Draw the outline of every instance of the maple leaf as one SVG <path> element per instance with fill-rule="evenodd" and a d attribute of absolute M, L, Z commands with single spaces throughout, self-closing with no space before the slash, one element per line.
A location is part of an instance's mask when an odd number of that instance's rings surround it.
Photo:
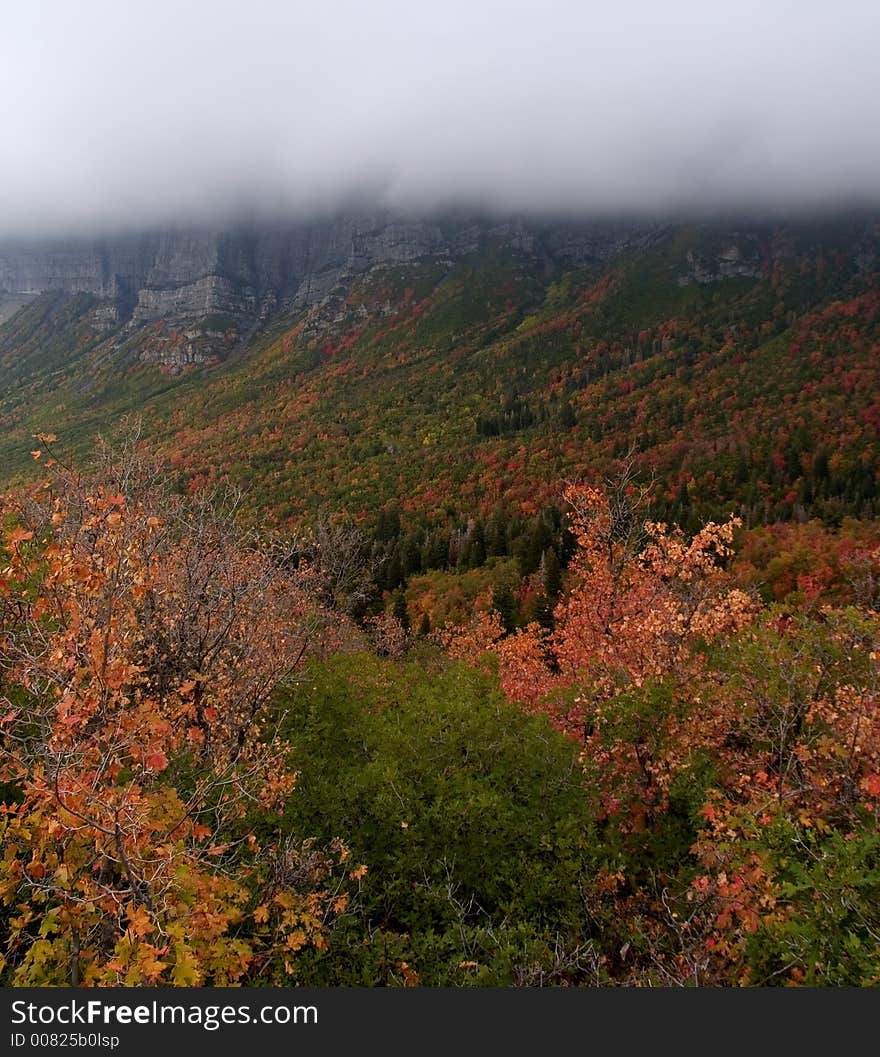
<path fill-rule="evenodd" d="M 138 964 L 145 978 L 151 982 L 156 982 L 161 976 L 168 963 L 159 960 L 155 951 L 150 950 L 140 956 Z"/>
<path fill-rule="evenodd" d="M 187 987 L 196 986 L 201 983 L 201 974 L 196 960 L 191 950 L 181 942 L 175 945 L 175 961 L 171 975 L 171 980 L 176 986 Z"/>
<path fill-rule="evenodd" d="M 154 926 L 147 911 L 142 907 L 136 907 L 130 903 L 126 910 L 130 930 L 135 936 L 140 937 L 148 934 L 154 930 Z"/>
<path fill-rule="evenodd" d="M 10 546 L 15 547 L 20 543 L 27 542 L 33 539 L 34 533 L 19 527 L 11 530 L 5 534 L 7 542 Z"/>
<path fill-rule="evenodd" d="M 300 950 L 307 943 L 307 938 L 304 932 L 300 928 L 289 934 L 285 940 L 285 948 L 293 952 Z"/>
<path fill-rule="evenodd" d="M 154 771 L 159 772 L 167 768 L 168 764 L 168 759 L 165 753 L 160 749 L 154 749 L 144 760 L 145 767 Z"/>

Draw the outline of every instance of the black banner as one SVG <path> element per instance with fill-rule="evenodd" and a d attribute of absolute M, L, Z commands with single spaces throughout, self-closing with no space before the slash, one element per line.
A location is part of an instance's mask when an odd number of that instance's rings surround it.
<path fill-rule="evenodd" d="M 871 1038 L 880 1004 L 874 991 L 743 990 L 487 989 L 316 989 L 277 988 L 219 989 L 21 989 L 0 990 L 0 1052 L 25 1055 L 63 1053 L 171 1056 L 211 1051 L 247 1053 L 241 1046 L 272 1047 L 271 1054 L 339 1053 L 369 1044 L 371 1050 L 448 1052 L 454 1056 L 475 1053 L 583 1053 L 608 1047 L 621 1054 L 658 1052 L 707 1053 L 741 1047 L 751 1056 L 780 1048 L 808 1053 L 839 1046 L 843 1039 L 857 1037 L 860 1026 Z"/>

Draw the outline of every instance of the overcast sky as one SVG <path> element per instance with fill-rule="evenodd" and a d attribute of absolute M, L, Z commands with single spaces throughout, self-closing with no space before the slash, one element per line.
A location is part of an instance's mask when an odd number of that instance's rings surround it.
<path fill-rule="evenodd" d="M 880 200 L 880 0 L 441 0 L 203 0 L 0 0 L 0 234 L 208 219 L 238 209 L 310 209 L 332 205 L 360 189 L 387 205 L 417 208 L 466 201 L 508 210 L 654 211 L 749 204 L 812 204 L 854 198 Z"/>

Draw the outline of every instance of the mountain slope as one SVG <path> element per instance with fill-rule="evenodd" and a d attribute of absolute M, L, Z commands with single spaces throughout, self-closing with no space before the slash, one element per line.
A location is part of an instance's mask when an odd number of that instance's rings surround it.
<path fill-rule="evenodd" d="M 136 290 L 119 279 L 102 288 L 40 293 L 0 328 L 0 453 L 13 473 L 24 466 L 31 433 L 51 428 L 74 456 L 127 412 L 141 413 L 147 440 L 165 453 L 188 488 L 225 477 L 245 487 L 252 510 L 278 523 L 322 508 L 373 521 L 381 507 L 398 506 L 406 522 L 440 524 L 455 514 L 488 516 L 497 506 L 527 519 L 555 501 L 563 478 L 602 472 L 632 447 L 645 474 L 655 474 L 659 512 L 687 523 L 735 509 L 752 522 L 818 516 L 830 521 L 876 514 L 880 416 L 878 366 L 878 224 L 875 217 L 856 216 L 814 221 L 598 226 L 464 220 L 401 223 L 385 218 L 317 225 L 308 231 L 211 237 L 211 253 L 198 256 L 205 242 L 165 243 Z M 227 296 L 238 281 L 239 301 Z"/>

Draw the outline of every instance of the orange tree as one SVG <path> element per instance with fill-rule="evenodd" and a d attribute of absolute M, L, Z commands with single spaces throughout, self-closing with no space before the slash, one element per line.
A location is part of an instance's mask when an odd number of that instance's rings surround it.
<path fill-rule="evenodd" d="M 321 852 L 307 843 L 255 838 L 245 816 L 278 814 L 296 779 L 286 766 L 287 747 L 266 728 L 266 707 L 276 685 L 296 669 L 330 623 L 314 600 L 314 581 L 305 567 L 294 571 L 235 530 L 229 502 L 175 496 L 131 444 L 119 455 L 103 451 L 99 473 L 88 479 L 58 465 L 51 457 L 52 436 L 39 436 L 49 455 L 50 477 L 28 496 L 6 500 L 3 566 L 0 576 L 0 637 L 4 697 L 0 749 L 2 803 L 0 875 L 6 975 L 14 984 L 223 984 L 295 973 L 295 955 L 304 945 L 325 945 L 329 920 L 346 906 L 346 851 L 340 843 Z"/>
<path fill-rule="evenodd" d="M 551 632 L 532 626 L 508 636 L 490 614 L 448 638 L 451 651 L 471 659 L 492 658 L 508 696 L 547 714 L 556 725 L 583 743 L 581 758 L 596 827 L 597 872 L 584 891 L 587 910 L 601 939 L 608 975 L 628 982 L 864 984 L 880 982 L 880 829 L 880 730 L 877 613 L 869 608 L 763 609 L 735 587 L 724 568 L 736 522 L 706 526 L 690 539 L 643 516 L 638 488 L 624 478 L 621 487 L 567 489 L 578 546 Z"/>
<path fill-rule="evenodd" d="M 509 698 L 547 712 L 558 727 L 576 738 L 586 738 L 600 719 L 604 704 L 621 691 L 675 670 L 699 663 L 699 645 L 748 623 L 755 609 L 750 597 L 734 587 L 723 567 L 738 521 L 706 525 L 689 541 L 679 529 L 647 519 L 647 490 L 637 486 L 629 463 L 618 477 L 608 481 L 605 490 L 582 484 L 567 486 L 564 494 L 577 547 L 567 575 L 569 587 L 555 608 L 553 632 L 535 622 L 507 637 L 495 615 L 480 613 L 466 629 L 447 629 L 439 638 L 457 658 L 476 660 L 487 652 L 496 656 L 501 684 Z"/>

